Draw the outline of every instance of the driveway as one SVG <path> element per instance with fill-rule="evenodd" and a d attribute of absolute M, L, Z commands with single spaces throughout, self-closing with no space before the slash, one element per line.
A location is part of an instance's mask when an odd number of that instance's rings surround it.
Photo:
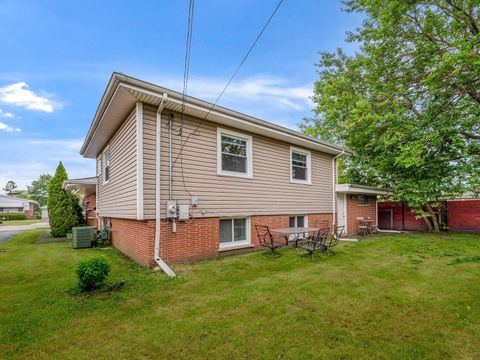
<path fill-rule="evenodd" d="M 28 225 L 3 226 L 0 227 L 0 244 L 19 234 L 27 230 L 41 228 L 45 228 L 45 229 L 49 228 L 49 226 L 48 222 L 38 222 L 40 223 L 36 223 Z"/>

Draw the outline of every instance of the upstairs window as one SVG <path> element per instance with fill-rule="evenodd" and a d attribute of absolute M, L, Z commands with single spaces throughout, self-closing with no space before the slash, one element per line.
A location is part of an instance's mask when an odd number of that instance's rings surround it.
<path fill-rule="evenodd" d="M 217 173 L 224 175 L 248 177 L 252 177 L 252 140 L 251 136 L 245 135 L 230 131 L 221 129 L 218 129 L 217 137 L 218 165 Z"/>
<path fill-rule="evenodd" d="M 108 148 L 104 151 L 103 156 L 103 183 L 108 183 L 110 175 L 109 164 L 109 150 Z"/>
<path fill-rule="evenodd" d="M 294 148 L 291 148 L 291 182 L 302 183 L 311 184 L 311 157 L 310 152 Z"/>

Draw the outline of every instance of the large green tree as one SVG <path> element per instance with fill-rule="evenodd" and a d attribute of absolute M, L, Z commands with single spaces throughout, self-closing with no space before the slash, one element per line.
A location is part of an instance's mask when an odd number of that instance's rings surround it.
<path fill-rule="evenodd" d="M 31 199 L 36 200 L 39 204 L 41 206 L 47 205 L 48 199 L 48 187 L 51 180 L 52 176 L 48 174 L 43 174 L 36 180 L 32 181 L 31 185 L 27 186 L 28 194 Z"/>
<path fill-rule="evenodd" d="M 63 189 L 63 182 L 68 179 L 67 173 L 61 161 L 57 167 L 54 177 L 51 180 L 48 187 L 48 204 L 49 220 L 52 236 L 57 237 L 64 237 L 74 226 L 78 225 L 78 221 L 77 210 L 75 206 L 76 202 L 78 205 L 78 199 L 75 203 L 76 197 L 69 191 Z"/>
<path fill-rule="evenodd" d="M 349 57 L 341 48 L 334 53 L 323 52 L 317 65 L 320 78 L 316 83 L 314 96 L 316 116 L 301 124 L 302 131 L 348 146 L 356 154 L 345 162 L 343 176 L 350 181 L 368 182 L 390 188 L 395 198 L 410 204 L 432 229 L 439 230 L 439 225 L 434 214 L 444 199 L 456 196 L 467 189 L 478 193 L 480 185 L 480 6 L 478 0 L 351 0 L 344 2 L 346 12 L 361 12 L 365 17 L 362 26 L 354 32 L 348 34 L 347 41 L 360 43 L 358 51 Z"/>

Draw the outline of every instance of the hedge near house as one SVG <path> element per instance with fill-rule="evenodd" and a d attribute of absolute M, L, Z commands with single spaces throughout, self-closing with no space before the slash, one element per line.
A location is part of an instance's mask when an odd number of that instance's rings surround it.
<path fill-rule="evenodd" d="M 77 209 L 75 207 L 75 202 L 73 198 L 75 195 L 68 191 L 63 189 L 63 182 L 68 179 L 67 173 L 61 161 L 56 170 L 55 175 L 50 182 L 48 189 L 48 202 L 49 220 L 52 236 L 57 237 L 64 237 L 71 229 L 73 227 L 78 225 Z"/>

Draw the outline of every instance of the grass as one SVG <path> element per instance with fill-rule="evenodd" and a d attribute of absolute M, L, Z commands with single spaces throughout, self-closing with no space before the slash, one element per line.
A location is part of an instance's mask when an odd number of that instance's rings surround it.
<path fill-rule="evenodd" d="M 4 226 L 23 225 L 28 225 L 40 222 L 41 221 L 36 219 L 34 220 L 18 220 L 2 221 L 4 222 L 0 223 L 0 226 Z"/>
<path fill-rule="evenodd" d="M 30 230 L 0 245 L 0 355 L 7 359 L 94 358 L 138 359 L 163 358 L 232 358 L 421 359 L 480 359 L 480 263 L 474 260 L 480 255 L 480 235 L 427 235 L 419 234 L 380 237 L 357 243 L 340 244 L 336 255 L 315 261 L 300 257 L 294 249 L 284 250 L 281 258 L 267 259 L 259 252 L 174 266 L 179 278 L 169 279 L 159 273 L 138 266 L 113 249 L 102 250 L 96 249 L 73 250 L 68 243 L 34 243 L 43 230 Z M 122 289 L 83 294 L 75 291 L 74 267 L 80 259 L 99 253 L 105 254 L 112 262 L 111 285 L 126 280 Z"/>

